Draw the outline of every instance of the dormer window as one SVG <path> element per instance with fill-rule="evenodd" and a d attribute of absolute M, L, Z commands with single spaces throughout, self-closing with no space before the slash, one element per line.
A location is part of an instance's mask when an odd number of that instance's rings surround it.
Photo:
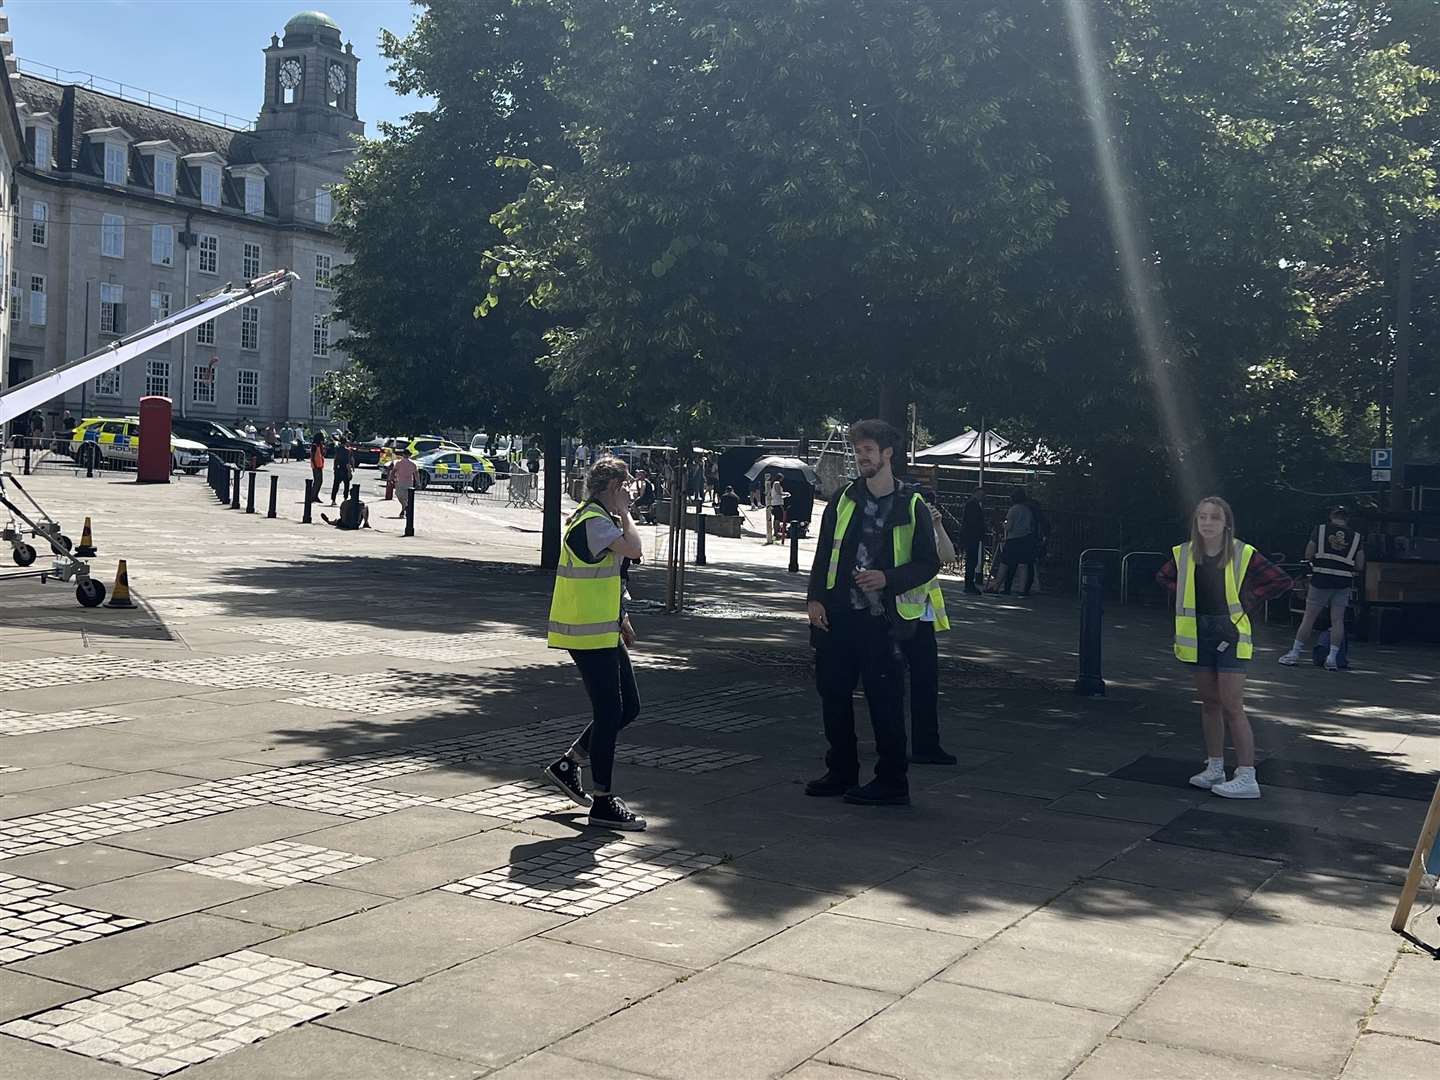
<path fill-rule="evenodd" d="M 230 167 L 230 174 L 242 187 L 244 211 L 251 215 L 263 215 L 265 211 L 265 181 L 268 171 L 258 163 Z"/>
<path fill-rule="evenodd" d="M 53 153 L 53 141 L 51 129 L 48 125 L 36 125 L 34 129 L 34 154 L 36 166 L 43 170 L 48 170 L 52 167 Z"/>
<path fill-rule="evenodd" d="M 137 153 L 149 162 L 154 191 L 157 195 L 172 196 L 176 195 L 177 179 L 177 160 L 178 148 L 167 139 L 138 143 L 133 147 Z"/>
<path fill-rule="evenodd" d="M 218 207 L 221 201 L 221 178 L 220 169 L 215 166 L 206 165 L 201 167 L 201 201 L 203 205 Z"/>
<path fill-rule="evenodd" d="M 99 148 L 97 167 L 106 184 L 122 186 L 129 182 L 129 151 L 133 139 L 129 132 L 119 127 L 108 127 L 89 130 L 83 133 L 91 146 Z"/>
<path fill-rule="evenodd" d="M 226 165 L 225 159 L 219 154 L 212 151 L 184 155 L 183 162 L 187 169 L 191 171 L 187 178 L 190 191 L 198 191 L 202 205 L 219 208 L 222 200 L 222 171 Z"/>
<path fill-rule="evenodd" d="M 127 166 L 127 156 L 125 146 L 107 143 L 104 149 L 104 174 L 105 182 L 109 184 L 122 185 L 126 182 Z"/>
<path fill-rule="evenodd" d="M 314 213 L 315 221 L 320 224 L 329 224 L 333 219 L 333 199 L 329 188 L 322 187 L 317 189 L 314 202 Z"/>

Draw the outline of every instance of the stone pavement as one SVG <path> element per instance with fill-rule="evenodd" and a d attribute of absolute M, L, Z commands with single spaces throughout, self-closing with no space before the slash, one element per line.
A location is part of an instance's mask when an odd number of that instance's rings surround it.
<path fill-rule="evenodd" d="M 429 505 L 417 537 L 301 526 L 291 497 L 277 522 L 221 509 L 199 481 L 144 488 L 119 478 L 38 477 L 33 489 L 70 530 L 92 514 L 103 577 L 125 556 L 140 609 L 84 611 L 64 585 L 0 584 L 0 1080 L 122 1080 L 126 1077 L 347 1080 L 789 1076 L 799 1078 L 1434 1078 L 1440 1055 L 1440 965 L 1387 931 L 1394 895 L 1440 764 L 1434 650 L 1357 647 L 1352 674 L 1272 667 L 1283 628 L 1268 634 L 1253 680 L 1266 798 L 1230 804 L 1184 785 L 1199 755 L 1195 713 L 1161 613 L 1128 608 L 1106 614 L 1108 699 L 1073 698 L 1073 602 L 968 602 L 950 589 L 957 617 L 942 658 L 946 741 L 963 759 L 957 768 L 914 767 L 912 808 L 866 809 L 801 795 L 821 752 L 798 589 L 781 549 L 711 539 L 709 568 L 692 571 L 696 609 L 683 619 L 643 613 L 662 590 L 657 571 L 636 572 L 643 718 L 624 734 L 617 785 L 652 824 L 640 835 L 596 834 L 533 776 L 583 725 L 584 699 L 567 658 L 543 648 L 548 578 L 524 567 L 539 547 L 537 514 L 462 503 Z M 1433 911 L 1412 924 L 1421 938 L 1440 939 Z"/>

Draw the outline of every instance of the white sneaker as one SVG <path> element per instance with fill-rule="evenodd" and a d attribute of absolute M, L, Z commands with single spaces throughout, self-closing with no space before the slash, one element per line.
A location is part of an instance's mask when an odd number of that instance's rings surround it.
<path fill-rule="evenodd" d="M 1339 666 L 1337 660 L 1334 656 L 1329 656 L 1328 655 L 1323 667 L 1328 671 L 1339 671 Z"/>
<path fill-rule="evenodd" d="M 1295 666 L 1299 663 L 1300 655 L 1297 651 L 1291 650 L 1283 654 L 1278 657 L 1278 662 L 1283 665 L 1288 666 Z"/>
<path fill-rule="evenodd" d="M 1211 794 L 1233 799 L 1260 799 L 1261 791 L 1253 771 L 1245 774 L 1238 773 L 1233 779 L 1215 784 L 1210 788 Z"/>
<path fill-rule="evenodd" d="M 1189 784 L 1195 787 L 1208 790 L 1212 789 L 1217 784 L 1225 781 L 1225 772 L 1223 764 L 1216 766 L 1212 766 L 1207 762 L 1206 768 L 1201 772 L 1189 778 Z"/>

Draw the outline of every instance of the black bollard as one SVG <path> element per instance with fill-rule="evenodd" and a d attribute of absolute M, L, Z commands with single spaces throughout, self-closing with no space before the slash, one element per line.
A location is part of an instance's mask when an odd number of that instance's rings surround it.
<path fill-rule="evenodd" d="M 240 510 L 241 486 L 241 482 L 242 472 L 238 466 L 233 469 L 233 482 L 231 486 L 231 497 L 230 508 L 234 510 Z"/>
<path fill-rule="evenodd" d="M 414 528 L 414 512 L 416 499 L 417 489 L 411 488 L 408 492 L 405 510 L 405 525 L 403 535 L 405 537 L 412 537 L 415 535 Z"/>
<path fill-rule="evenodd" d="M 789 534 L 790 544 L 789 572 L 794 573 L 800 572 L 799 548 L 799 542 L 800 538 L 797 530 L 792 527 Z"/>
<path fill-rule="evenodd" d="M 86 461 L 86 478 L 94 478 L 94 470 L 95 454 L 92 452 L 85 455 Z"/>
<path fill-rule="evenodd" d="M 1104 696 L 1106 687 L 1102 675 L 1102 648 L 1104 564 L 1098 561 L 1086 561 L 1081 567 L 1081 613 L 1078 676 L 1074 685 L 1074 693 L 1087 696 Z"/>
<path fill-rule="evenodd" d="M 27 440 L 24 450 L 24 454 L 23 475 L 27 476 L 31 475 L 31 448 Z"/>
<path fill-rule="evenodd" d="M 256 482 L 257 474 L 253 471 L 248 472 L 248 483 L 246 513 L 251 514 L 256 513 L 255 497 L 256 489 Z"/>
<path fill-rule="evenodd" d="M 312 484 L 315 482 L 311 479 L 305 479 L 304 506 L 302 518 L 302 523 L 312 524 Z"/>
<path fill-rule="evenodd" d="M 697 512 L 696 537 L 695 562 L 697 566 L 707 565 L 706 550 L 706 536 L 705 517 L 702 509 Z"/>
<path fill-rule="evenodd" d="M 270 519 L 275 519 L 277 515 L 278 481 L 278 475 L 270 475 L 270 486 L 268 510 L 266 516 Z"/>

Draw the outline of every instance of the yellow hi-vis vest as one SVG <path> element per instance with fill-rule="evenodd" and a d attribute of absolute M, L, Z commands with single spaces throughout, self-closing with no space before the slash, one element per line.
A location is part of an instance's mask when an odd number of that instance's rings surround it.
<path fill-rule="evenodd" d="M 928 598 L 935 616 L 934 626 L 937 632 L 948 631 L 950 625 L 945 611 L 944 600 L 937 578 L 932 578 L 929 582 L 915 589 L 896 596 L 897 614 L 909 621 L 919 620 L 923 615 Z M 838 577 L 842 545 L 857 506 L 847 489 L 840 497 L 837 506 L 837 515 L 827 575 L 827 591 L 835 588 Z M 917 493 L 912 495 L 909 505 L 909 520 L 893 530 L 894 562 L 895 567 L 907 565 L 912 557 L 917 512 L 923 504 L 923 498 Z"/>
<path fill-rule="evenodd" d="M 1179 660 L 1190 663 L 1198 662 L 1198 633 L 1196 605 L 1196 573 L 1191 551 L 1191 543 L 1187 542 L 1172 549 L 1177 571 L 1174 653 Z M 1229 616 L 1235 624 L 1239 635 L 1235 655 L 1242 660 L 1253 657 L 1253 641 L 1251 624 L 1242 607 L 1239 590 L 1255 550 L 1252 546 L 1236 541 L 1233 545 L 1233 556 L 1224 566 L 1225 592 Z"/>
<path fill-rule="evenodd" d="M 577 650 L 587 650 L 618 647 L 620 640 L 619 627 L 622 595 L 621 560 L 612 550 L 607 550 L 599 563 L 587 564 L 577 559 L 567 542 L 562 542 L 549 617 L 547 643 L 549 647 Z M 610 517 L 604 510 L 592 504 L 587 504 L 579 510 L 566 528 L 565 539 L 592 518 Z"/>

